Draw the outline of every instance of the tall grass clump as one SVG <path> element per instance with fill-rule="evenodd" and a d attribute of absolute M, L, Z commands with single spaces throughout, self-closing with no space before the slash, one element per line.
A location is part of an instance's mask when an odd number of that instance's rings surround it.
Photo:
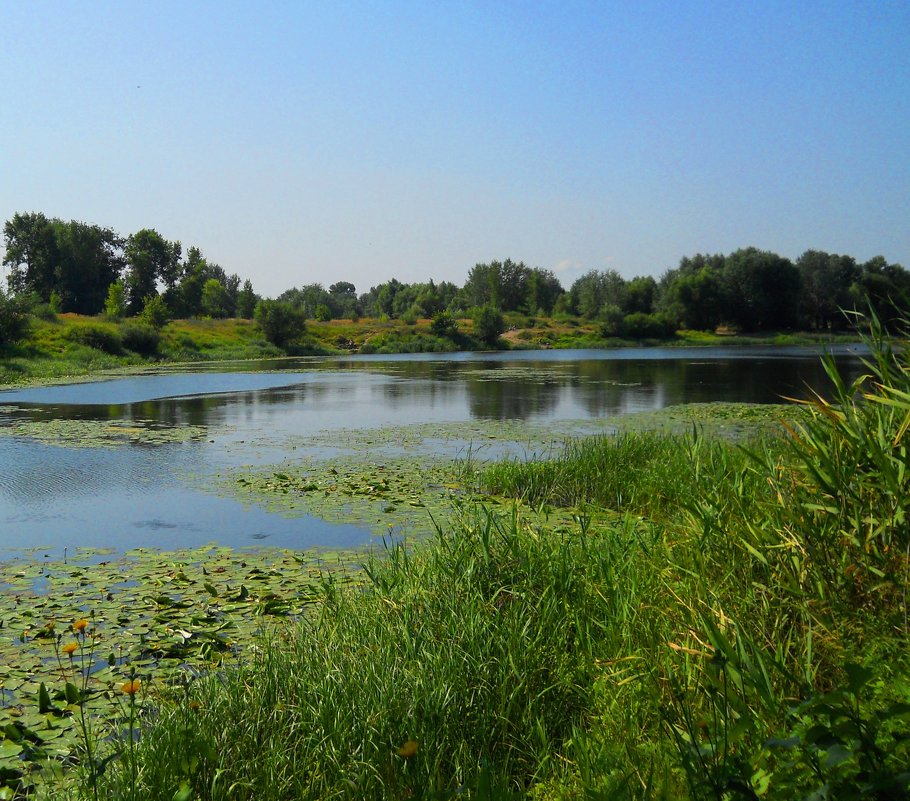
<path fill-rule="evenodd" d="M 690 526 L 701 547 L 676 561 L 677 574 L 695 577 L 691 591 L 675 607 L 682 626 L 675 648 L 686 656 L 667 665 L 664 727 L 677 745 L 693 798 L 752 798 L 764 793 L 786 798 L 906 798 L 910 789 L 910 740 L 904 735 L 910 722 L 910 683 L 907 679 L 909 537 L 906 515 L 910 499 L 907 440 L 910 423 L 910 374 L 907 351 L 872 318 L 864 374 L 849 384 L 843 381 L 829 358 L 824 361 L 833 387 L 827 399 L 819 396 L 807 403 L 808 418 L 791 427 L 784 454 L 766 449 L 755 454 L 753 471 L 768 485 L 769 500 L 757 505 L 735 488 L 708 485 L 689 510 Z"/>
<path fill-rule="evenodd" d="M 327 582 L 318 611 L 291 634 L 276 635 L 244 670 L 198 681 L 187 701 L 171 711 L 142 738 L 137 798 L 169 798 L 184 785 L 198 799 L 445 798 L 460 788 L 495 787 L 496 797 L 523 793 L 536 779 L 562 771 L 560 757 L 574 731 L 586 727 L 600 659 L 627 649 L 613 634 L 636 609 L 635 580 L 625 576 L 636 548 L 634 532 L 620 528 L 600 536 L 542 531 L 516 515 L 477 510 L 412 554 L 400 546 L 364 566 L 371 586 L 367 592 L 342 591 Z M 110 797 L 127 797 L 115 774 L 106 790 Z"/>
<path fill-rule="evenodd" d="M 551 460 L 505 461 L 486 466 L 480 477 L 481 486 L 488 492 L 520 499 L 534 507 L 544 504 L 566 507 L 581 507 L 588 505 L 665 520 L 674 517 L 694 502 L 706 485 L 728 486 L 737 481 L 749 481 L 749 486 L 741 490 L 754 496 L 763 490 L 762 482 L 756 479 L 747 453 L 723 440 L 704 438 L 695 430 L 689 435 L 675 435 L 645 431 L 596 436 L 567 441 L 561 454 Z"/>

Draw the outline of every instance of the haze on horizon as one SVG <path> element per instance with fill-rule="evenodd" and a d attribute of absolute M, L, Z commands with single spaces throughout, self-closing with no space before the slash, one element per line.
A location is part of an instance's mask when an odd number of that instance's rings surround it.
<path fill-rule="evenodd" d="M 312 4 L 308 3 L 4 4 L 0 11 L 4 86 L 0 132 L 0 216 L 30 211 L 112 227 L 124 236 L 148 226 L 250 280 L 263 296 L 311 282 L 352 281 L 360 293 L 387 279 L 464 281 L 474 263 L 507 258 L 554 270 L 566 287 L 585 270 L 615 268 L 624 276 L 659 275 L 685 255 L 756 246 L 794 259 L 809 247 L 848 254 L 862 261 L 879 254 L 910 267 L 910 4 L 903 2 L 811 2 L 795 4 L 512 2 Z"/>

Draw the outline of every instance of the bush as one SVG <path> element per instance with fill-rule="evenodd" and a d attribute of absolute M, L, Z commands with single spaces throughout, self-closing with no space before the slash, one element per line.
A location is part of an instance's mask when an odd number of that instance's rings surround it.
<path fill-rule="evenodd" d="M 20 298 L 7 296 L 0 289 L 0 347 L 17 342 L 26 336 L 28 329 L 28 316 L 25 304 Z"/>
<path fill-rule="evenodd" d="M 255 319 L 267 340 L 281 349 L 291 342 L 302 337 L 306 330 L 306 323 L 304 313 L 300 308 L 288 302 L 273 300 L 261 300 L 256 306 L 254 314 Z"/>
<path fill-rule="evenodd" d="M 114 355 L 120 355 L 123 350 L 123 343 L 120 336 L 115 330 L 96 324 L 90 324 L 71 327 L 65 335 L 68 340 Z"/>
<path fill-rule="evenodd" d="M 621 336 L 623 333 L 623 326 L 624 318 L 621 310 L 617 305 L 607 304 L 602 309 L 599 316 L 600 328 L 600 335 L 605 338 Z"/>
<path fill-rule="evenodd" d="M 455 317 L 449 312 L 445 311 L 441 311 L 432 317 L 430 328 L 433 335 L 442 338 L 450 338 L 454 336 L 458 333 L 458 323 Z"/>
<path fill-rule="evenodd" d="M 481 342 L 492 347 L 496 345 L 499 338 L 505 329 L 503 315 L 497 307 L 488 304 L 475 309 L 473 317 L 475 335 Z"/>
<path fill-rule="evenodd" d="M 152 326 L 140 323 L 127 323 L 121 327 L 120 332 L 123 345 L 126 349 L 144 356 L 150 356 L 156 354 L 161 340 L 161 333 Z"/>
<path fill-rule="evenodd" d="M 660 314 L 633 313 L 625 316 L 622 322 L 622 334 L 627 337 L 635 339 L 664 339 L 674 336 L 676 329 L 675 321 L 667 315 Z"/>
<path fill-rule="evenodd" d="M 160 329 L 167 323 L 171 316 L 171 313 L 164 299 L 160 296 L 154 296 L 147 299 L 144 307 L 139 317 L 143 323 L 156 329 Z"/>

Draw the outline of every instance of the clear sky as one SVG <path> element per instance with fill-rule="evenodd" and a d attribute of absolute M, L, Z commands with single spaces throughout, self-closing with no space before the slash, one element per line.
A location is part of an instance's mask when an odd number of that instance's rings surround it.
<path fill-rule="evenodd" d="M 663 273 L 685 255 L 755 246 L 794 258 L 810 247 L 866 258 L 879 254 L 910 267 L 910 1 L 780 2 L 395 2 L 0 2 L 0 218 L 26 210 L 113 227 L 124 236 L 146 226 L 193 246 L 270 297 L 294 285 L 350 280 L 360 292 L 387 279 L 464 281 L 473 263 L 508 258 L 555 270 L 566 287 L 584 270 L 615 268 L 625 276 Z"/>

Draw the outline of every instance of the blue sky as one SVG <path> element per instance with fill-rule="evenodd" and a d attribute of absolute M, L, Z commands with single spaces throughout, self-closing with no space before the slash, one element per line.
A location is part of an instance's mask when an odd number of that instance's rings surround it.
<path fill-rule="evenodd" d="M 865 258 L 881 254 L 910 268 L 910 8 L 909 2 L 424 2 L 1 3 L 0 8 L 0 217 L 27 210 L 109 226 L 125 235 L 146 226 L 193 246 L 268 296 L 305 283 L 350 280 L 362 291 L 388 278 L 463 282 L 472 264 L 509 257 L 556 271 L 566 287 L 585 270 L 615 268 L 625 276 L 663 273 L 685 255 L 755 245 L 794 258 L 811 247 Z"/>

